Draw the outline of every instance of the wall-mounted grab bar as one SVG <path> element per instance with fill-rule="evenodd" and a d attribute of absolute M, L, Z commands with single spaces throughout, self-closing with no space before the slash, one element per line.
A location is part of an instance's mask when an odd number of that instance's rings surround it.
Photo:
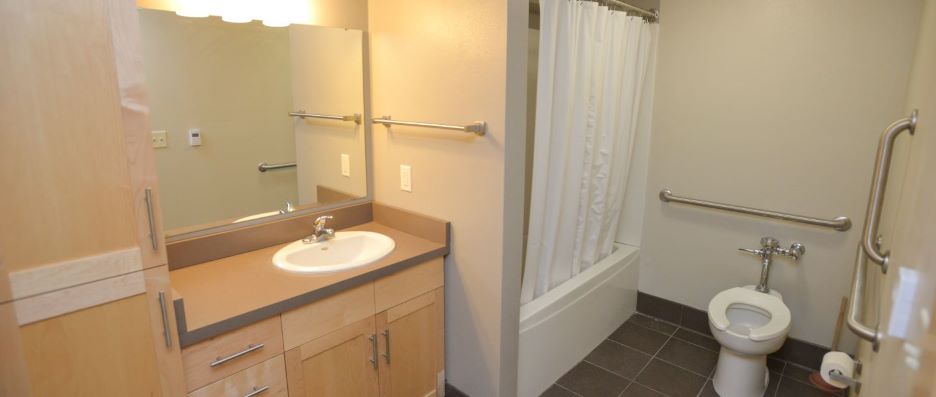
<path fill-rule="evenodd" d="M 668 189 L 662 189 L 659 195 L 661 201 L 668 202 L 674 202 L 717 209 L 734 212 L 789 221 L 831 228 L 840 231 L 846 231 L 850 229 L 851 225 L 851 221 L 848 217 L 842 216 L 829 220 L 791 214 L 721 203 L 676 196 Z"/>
<path fill-rule="evenodd" d="M 296 167 L 296 162 L 274 163 L 270 164 L 263 162 L 258 164 L 258 168 L 259 172 L 265 172 L 269 170 L 288 168 Z"/>
<path fill-rule="evenodd" d="M 310 118 L 314 118 L 335 120 L 346 121 L 352 121 L 357 124 L 361 124 L 361 115 L 356 113 L 351 115 L 335 115 L 317 114 L 307 113 L 303 110 L 299 110 L 297 111 L 288 113 L 289 116 L 303 118 L 301 119 Z"/>
<path fill-rule="evenodd" d="M 847 325 L 851 331 L 861 338 L 871 342 L 873 350 L 877 351 L 882 336 L 877 326 L 872 328 L 862 323 L 859 319 L 862 313 L 863 299 L 863 295 L 866 282 L 865 276 L 866 258 L 863 247 L 859 244 L 856 256 L 856 260 L 849 306 L 847 316 Z"/>
<path fill-rule="evenodd" d="M 462 131 L 468 133 L 473 133 L 479 136 L 485 135 L 486 131 L 486 122 L 482 121 L 477 121 L 473 123 L 465 125 L 454 125 L 433 123 L 406 121 L 402 121 L 392 120 L 390 116 L 386 116 L 379 118 L 374 118 L 371 122 L 382 124 L 388 128 L 392 125 L 413 126 Z"/>
<path fill-rule="evenodd" d="M 882 134 L 878 148 L 865 223 L 864 233 L 862 239 L 862 247 L 868 258 L 881 266 L 882 272 L 886 273 L 888 265 L 889 256 L 887 252 L 881 252 L 877 245 L 879 224 L 881 213 L 895 140 L 902 131 L 909 131 L 912 136 L 914 134 L 918 116 L 917 110 L 913 110 L 910 116 L 896 121 L 887 127 Z"/>

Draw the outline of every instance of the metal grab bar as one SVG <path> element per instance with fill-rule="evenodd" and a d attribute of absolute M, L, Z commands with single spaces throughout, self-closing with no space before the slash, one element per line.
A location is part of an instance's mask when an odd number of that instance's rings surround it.
<path fill-rule="evenodd" d="M 878 148 L 865 223 L 864 233 L 862 239 L 862 246 L 869 259 L 880 265 L 883 273 L 887 271 L 889 255 L 886 251 L 882 253 L 877 245 L 878 231 L 885 192 L 893 151 L 894 143 L 898 135 L 904 131 L 909 131 L 912 136 L 914 134 L 918 116 L 917 110 L 913 110 L 910 116 L 896 121 L 887 127 L 882 134 Z"/>
<path fill-rule="evenodd" d="M 303 110 L 299 110 L 297 111 L 288 113 L 289 116 L 303 118 L 301 119 L 310 118 L 314 118 L 335 120 L 346 121 L 352 121 L 357 124 L 361 124 L 361 114 L 356 113 L 351 115 L 335 115 L 317 114 L 307 113 Z"/>
<path fill-rule="evenodd" d="M 288 168 L 296 167 L 296 162 L 275 163 L 269 164 L 265 162 L 258 163 L 258 167 L 259 172 L 265 172 L 269 170 Z"/>
<path fill-rule="evenodd" d="M 465 125 L 454 125 L 433 123 L 406 121 L 402 121 L 392 120 L 390 116 L 385 116 L 381 118 L 374 118 L 371 122 L 382 124 L 388 128 L 392 125 L 396 125 L 422 127 L 434 128 L 460 131 L 468 133 L 473 133 L 479 136 L 482 136 L 486 134 L 486 122 L 482 121 L 477 121 L 473 123 Z"/>
<path fill-rule="evenodd" d="M 863 248 L 860 243 L 857 252 L 849 306 L 847 316 L 847 324 L 850 330 L 859 337 L 868 341 L 872 344 L 873 351 L 878 351 L 879 344 L 882 336 L 877 326 L 872 328 L 864 324 L 858 319 L 861 314 L 863 302 L 863 293 L 865 286 L 865 272 L 866 258 Z"/>
<path fill-rule="evenodd" d="M 674 202 L 717 209 L 734 212 L 758 216 L 825 227 L 831 228 L 840 231 L 846 231 L 850 229 L 852 224 L 850 218 L 843 216 L 837 217 L 831 220 L 810 217 L 778 212 L 747 207 L 682 197 L 674 195 L 670 189 L 662 189 L 659 195 L 660 200 L 666 202 Z"/>

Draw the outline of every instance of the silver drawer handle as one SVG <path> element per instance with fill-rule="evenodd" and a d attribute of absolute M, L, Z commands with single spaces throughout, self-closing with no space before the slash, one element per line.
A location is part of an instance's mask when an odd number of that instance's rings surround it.
<path fill-rule="evenodd" d="M 888 265 L 888 253 L 880 251 L 879 247 L 875 245 L 878 234 L 878 230 L 882 208 L 895 140 L 900 133 L 908 130 L 912 136 L 914 134 L 918 116 L 917 110 L 913 110 L 910 116 L 896 121 L 886 128 L 881 137 L 878 149 L 865 222 L 865 226 L 862 241 L 862 247 L 868 258 L 880 265 L 882 272 L 886 273 Z"/>
<path fill-rule="evenodd" d="M 258 388 L 254 386 L 252 391 L 247 394 L 246 394 L 242 397 L 253 397 L 265 392 L 269 389 L 269 386 L 264 386 L 260 388 Z"/>
<path fill-rule="evenodd" d="M 381 332 L 384 337 L 385 341 L 385 353 L 382 353 L 383 358 L 384 357 L 387 364 L 390 364 L 391 357 L 390 356 L 391 352 L 390 347 L 390 334 L 389 329 L 387 329 Z"/>
<path fill-rule="evenodd" d="M 372 345 L 372 352 L 371 357 L 369 360 L 372 364 L 373 368 L 376 369 L 378 368 L 377 354 L 377 340 L 376 335 L 371 335 L 370 334 L 369 339 Z"/>
<path fill-rule="evenodd" d="M 847 324 L 850 330 L 861 338 L 871 342 L 873 351 L 877 352 L 882 333 L 876 328 L 872 328 L 864 324 L 859 320 L 862 310 L 865 285 L 865 277 L 866 257 L 864 253 L 863 248 L 859 245 L 857 252 L 850 299 L 847 316 Z"/>
<path fill-rule="evenodd" d="M 151 244 L 151 246 L 154 251 L 158 251 L 158 239 L 154 214 L 154 203 L 151 188 L 147 187 L 144 191 L 144 198 L 146 206 L 148 225 L 149 237 Z"/>
<path fill-rule="evenodd" d="M 252 344 L 248 345 L 246 349 L 236 353 L 230 355 L 225 357 L 217 357 L 214 361 L 210 363 L 210 367 L 214 367 L 225 363 L 238 358 L 245 355 L 258 350 L 264 347 L 263 343 L 255 345 Z"/>

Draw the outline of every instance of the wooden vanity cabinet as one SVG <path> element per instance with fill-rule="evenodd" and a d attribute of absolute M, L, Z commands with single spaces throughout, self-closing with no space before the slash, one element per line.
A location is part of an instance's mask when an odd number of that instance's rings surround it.
<path fill-rule="evenodd" d="M 441 395 L 444 387 L 444 289 L 442 275 L 442 258 L 436 258 L 370 283 L 283 314 L 284 338 L 288 343 L 285 358 L 290 397 L 371 396 L 421 397 Z M 307 341 L 290 349 L 290 341 L 296 342 L 295 333 L 314 328 L 318 331 Z M 362 312 L 355 303 L 371 308 Z M 386 307 L 382 312 L 375 313 L 374 307 Z"/>

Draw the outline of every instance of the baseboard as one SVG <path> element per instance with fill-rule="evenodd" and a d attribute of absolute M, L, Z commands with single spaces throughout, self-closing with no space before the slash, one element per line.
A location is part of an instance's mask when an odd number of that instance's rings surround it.
<path fill-rule="evenodd" d="M 708 323 L 708 316 L 706 311 L 701 310 L 649 294 L 638 291 L 637 312 L 664 320 L 672 323 L 704 334 L 711 335 Z M 831 349 L 827 347 L 788 337 L 781 349 L 769 356 L 817 370 L 821 363 L 823 355 Z"/>

